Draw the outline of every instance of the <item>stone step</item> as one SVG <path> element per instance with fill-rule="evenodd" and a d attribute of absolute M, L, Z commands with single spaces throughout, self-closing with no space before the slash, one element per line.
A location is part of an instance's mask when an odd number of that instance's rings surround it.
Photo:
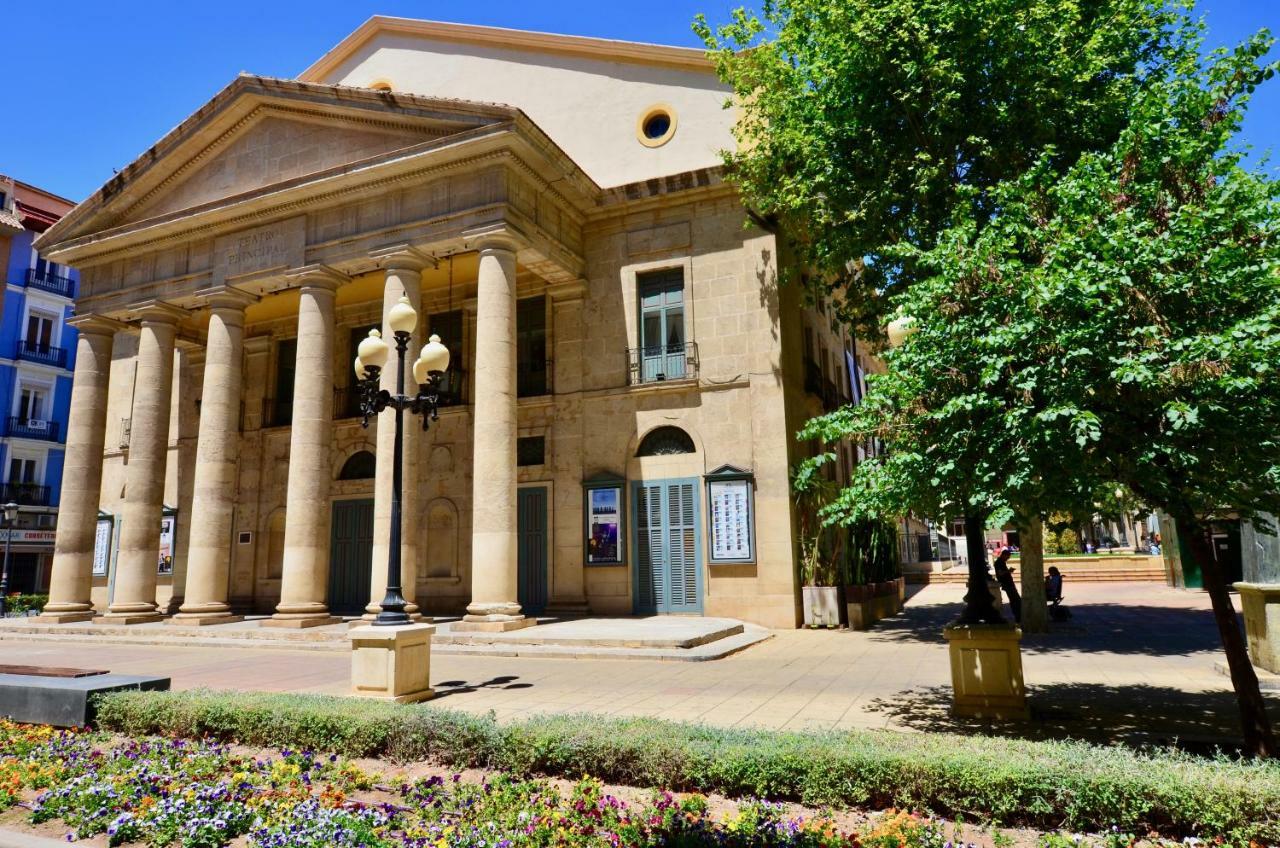
<path fill-rule="evenodd" d="M 1099 567 L 1061 568 L 1064 582 L 1164 582 L 1166 578 L 1163 568 L 1127 568 L 1119 569 Z M 965 584 L 968 578 L 967 572 L 959 571 L 917 573 L 906 575 L 907 582 L 921 584 Z"/>

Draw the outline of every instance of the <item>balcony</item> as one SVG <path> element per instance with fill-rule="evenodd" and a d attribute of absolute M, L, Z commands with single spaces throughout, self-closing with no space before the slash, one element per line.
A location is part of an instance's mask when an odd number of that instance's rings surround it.
<path fill-rule="evenodd" d="M 816 361 L 806 358 L 804 362 L 804 389 L 808 393 L 818 397 L 822 396 L 823 377 L 819 366 Z"/>
<path fill-rule="evenodd" d="M 74 297 L 75 283 L 71 278 L 50 273 L 46 270 L 33 269 L 28 270 L 26 276 L 26 283 L 27 287 L 70 298 Z"/>
<path fill-rule="evenodd" d="M 0 497 L 5 503 L 12 502 L 22 505 L 33 506 L 48 506 L 50 502 L 50 487 L 31 483 L 5 483 L 0 488 Z"/>
<path fill-rule="evenodd" d="M 67 359 L 66 350 L 62 348 L 23 339 L 17 343 L 16 359 L 35 362 L 65 369 Z"/>
<path fill-rule="evenodd" d="M 334 390 L 333 411 L 334 420 L 346 420 L 360 417 L 360 391 L 354 386 Z"/>
<path fill-rule="evenodd" d="M 262 419 L 262 427 L 278 427 L 291 425 L 293 409 L 292 399 L 287 400 L 271 398 L 264 398 L 263 402 Z"/>
<path fill-rule="evenodd" d="M 13 416 L 7 419 L 7 435 L 14 437 L 58 442 L 59 432 L 59 424 L 55 421 L 25 418 Z"/>
<path fill-rule="evenodd" d="M 628 350 L 628 385 L 638 385 L 679 380 L 696 379 L 698 375 L 698 355 L 696 343 L 690 342 L 684 344 L 652 346 Z"/>

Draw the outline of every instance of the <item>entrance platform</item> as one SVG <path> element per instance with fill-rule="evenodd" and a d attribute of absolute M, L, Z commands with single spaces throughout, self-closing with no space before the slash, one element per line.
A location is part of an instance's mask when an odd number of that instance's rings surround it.
<path fill-rule="evenodd" d="M 455 632 L 452 627 L 458 618 L 436 618 L 437 629 L 432 641 L 432 653 L 559 658 L 668 660 L 697 662 L 723 658 L 770 638 L 768 629 L 731 619 L 684 616 L 643 617 L 559 619 L 539 617 L 538 626 L 507 632 Z M 284 630 L 261 626 L 269 618 L 263 615 L 221 625 L 185 626 L 165 621 L 126 626 L 92 623 L 47 625 L 26 618 L 0 621 L 0 640 L 110 643 L 115 644 L 248 648 L 275 648 L 349 652 L 350 621 L 301 630 Z"/>

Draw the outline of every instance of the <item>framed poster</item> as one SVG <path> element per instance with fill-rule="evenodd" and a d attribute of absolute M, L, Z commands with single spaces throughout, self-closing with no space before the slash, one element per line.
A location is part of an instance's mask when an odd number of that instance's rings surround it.
<path fill-rule="evenodd" d="M 617 565 L 624 563 L 623 548 L 623 486 L 621 480 L 609 479 L 588 482 L 584 485 L 585 565 Z"/>
<path fill-rule="evenodd" d="M 107 576 L 111 553 L 113 522 L 112 518 L 99 518 L 96 525 L 94 552 L 92 564 L 92 575 L 98 577 Z"/>
<path fill-rule="evenodd" d="M 755 562 L 754 543 L 753 479 L 750 472 L 730 466 L 724 466 L 707 476 L 709 555 L 710 563 L 751 563 Z"/>
<path fill-rule="evenodd" d="M 165 515 L 162 519 L 161 527 L 159 556 L 157 572 L 158 575 L 171 575 L 173 571 L 173 565 L 176 519 L 176 515 Z"/>

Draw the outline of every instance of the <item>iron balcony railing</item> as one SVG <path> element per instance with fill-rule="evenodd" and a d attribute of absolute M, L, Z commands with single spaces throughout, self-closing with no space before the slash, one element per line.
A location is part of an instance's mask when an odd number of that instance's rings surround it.
<path fill-rule="evenodd" d="M 50 487 L 31 483 L 5 483 L 0 488 L 0 496 L 6 502 L 14 502 L 20 505 L 41 506 L 48 506 L 50 501 Z"/>
<path fill-rule="evenodd" d="M 681 344 L 652 346 L 631 349 L 627 350 L 629 375 L 628 385 L 637 385 L 676 380 L 697 379 L 699 366 L 697 345 L 693 341 Z"/>
<path fill-rule="evenodd" d="M 822 397 L 822 390 L 823 380 L 821 370 L 816 361 L 806 358 L 804 362 L 804 388 L 806 392 L 818 397 Z"/>
<path fill-rule="evenodd" d="M 23 339 L 17 343 L 17 358 L 24 360 L 36 362 L 57 367 L 65 367 L 67 358 L 65 349 Z"/>
<path fill-rule="evenodd" d="M 7 434 L 12 437 L 26 438 L 53 441 L 57 442 L 59 434 L 59 423 L 55 421 L 10 416 L 7 420 Z"/>
<path fill-rule="evenodd" d="M 69 277 L 51 273 L 46 270 L 33 269 L 27 270 L 26 281 L 27 287 L 37 289 L 70 298 L 74 296 L 75 282 Z"/>
<path fill-rule="evenodd" d="M 293 408 L 292 400 L 287 400 L 271 398 L 264 398 L 263 403 L 262 417 L 263 427 L 275 427 L 291 425 Z"/>
<path fill-rule="evenodd" d="M 335 421 L 360 417 L 359 401 L 360 397 L 359 391 L 355 386 L 334 390 L 333 413 Z"/>

